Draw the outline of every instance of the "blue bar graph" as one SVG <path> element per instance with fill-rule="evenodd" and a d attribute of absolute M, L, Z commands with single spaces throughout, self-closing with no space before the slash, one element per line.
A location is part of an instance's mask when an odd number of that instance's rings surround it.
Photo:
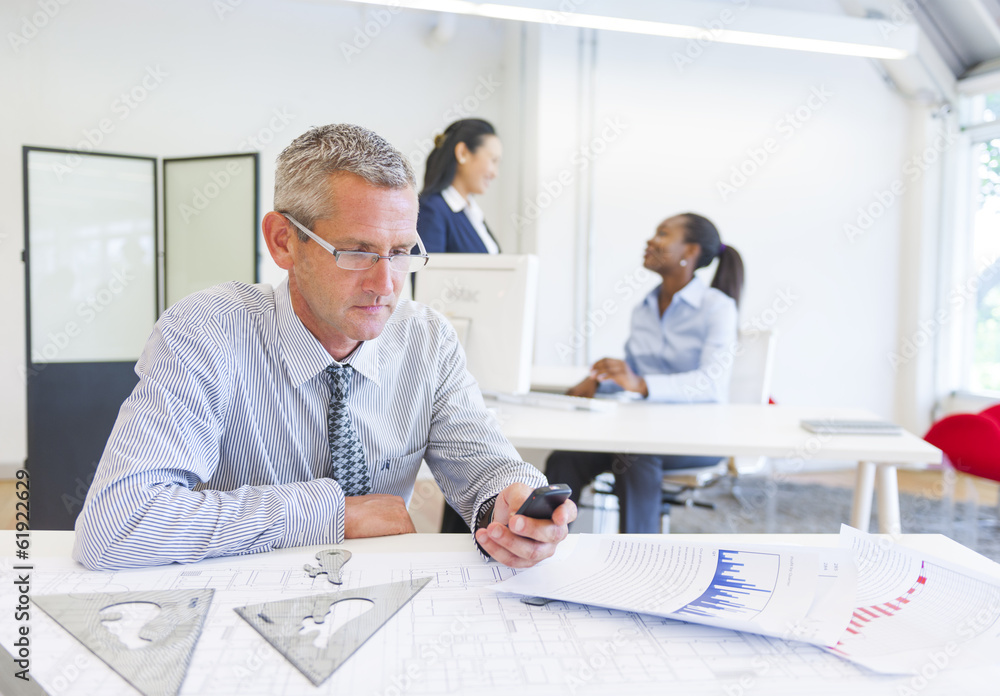
<path fill-rule="evenodd" d="M 703 594 L 679 610 L 674 614 L 704 617 L 739 616 L 748 618 L 762 611 L 769 601 L 777 583 L 780 560 L 778 554 L 726 550 L 720 548 L 715 575 Z"/>

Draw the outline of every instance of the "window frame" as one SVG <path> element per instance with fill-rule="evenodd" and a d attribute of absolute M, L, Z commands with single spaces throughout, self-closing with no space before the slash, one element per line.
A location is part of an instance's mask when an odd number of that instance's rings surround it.
<path fill-rule="evenodd" d="M 947 211 L 943 217 L 946 223 L 939 250 L 939 277 L 944 281 L 939 284 L 937 299 L 938 312 L 950 312 L 953 290 L 972 277 L 978 270 L 977 260 L 973 258 L 974 233 L 973 226 L 976 208 L 974 184 L 975 150 L 981 144 L 1000 138 L 1000 119 L 960 126 L 960 137 L 954 149 L 955 156 L 945 171 L 944 204 Z M 963 398 L 1000 400 L 1000 391 L 973 388 L 972 373 L 974 363 L 977 315 L 975 298 L 956 314 L 938 339 L 938 384 L 939 404 L 949 398 Z M 968 95 L 963 99 L 962 122 L 969 120 L 972 104 L 984 95 Z"/>

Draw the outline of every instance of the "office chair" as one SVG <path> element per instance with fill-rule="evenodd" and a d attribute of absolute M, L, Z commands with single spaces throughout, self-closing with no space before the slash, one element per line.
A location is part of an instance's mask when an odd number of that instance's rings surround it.
<path fill-rule="evenodd" d="M 705 467 L 671 470 L 663 474 L 661 532 L 669 532 L 669 513 L 672 506 L 694 506 L 714 509 L 714 504 L 698 499 L 698 491 L 726 480 L 733 484 L 732 493 L 739 500 L 739 490 L 735 483 L 737 477 L 762 472 L 767 466 L 767 457 L 731 458 L 720 459 L 718 464 Z M 730 382 L 730 403 L 768 404 L 772 377 L 777 336 L 775 330 L 744 332 L 740 333 L 738 355 L 733 356 L 733 366 Z M 594 509 L 595 533 L 617 532 L 618 527 L 617 500 L 613 492 L 614 477 L 610 472 L 598 476 L 581 498 L 581 505 L 591 504 Z"/>
<path fill-rule="evenodd" d="M 977 414 L 956 414 L 947 416 L 932 425 L 924 437 L 926 441 L 942 450 L 946 464 L 955 472 L 971 477 L 983 478 L 1000 483 L 1000 405 L 995 405 Z M 973 486 L 972 501 L 972 545 L 975 545 L 980 523 L 995 526 L 1000 523 L 1000 500 L 992 519 L 979 520 L 975 491 Z M 954 523 L 953 482 L 946 477 L 946 497 L 949 523 Z"/>
<path fill-rule="evenodd" d="M 732 486 L 732 493 L 739 501 L 738 477 L 762 472 L 767 468 L 767 457 L 728 457 L 713 466 L 682 470 L 672 470 L 664 473 L 663 481 L 661 530 L 669 532 L 669 513 L 672 506 L 695 506 L 714 509 L 714 505 L 698 499 L 696 492 L 727 480 Z M 739 339 L 739 354 L 735 355 L 730 382 L 729 403 L 767 405 L 769 401 L 777 337 L 776 331 L 741 332 Z"/>

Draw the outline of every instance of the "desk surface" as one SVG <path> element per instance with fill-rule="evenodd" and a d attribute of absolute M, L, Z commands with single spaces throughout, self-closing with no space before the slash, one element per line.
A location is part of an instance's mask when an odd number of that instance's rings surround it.
<path fill-rule="evenodd" d="M 778 694 L 893 694 L 911 686 L 911 678 L 877 676 L 812 646 L 634 614 L 556 602 L 543 607 L 527 607 L 514 596 L 493 594 L 484 587 L 511 575 L 509 569 L 477 560 L 466 535 L 413 535 L 346 542 L 354 557 L 345 569 L 345 589 L 414 577 L 431 577 L 433 581 L 321 686 L 314 688 L 231 610 L 244 604 L 335 591 L 322 577 L 311 581 L 301 569 L 321 547 L 307 547 L 144 570 L 88 573 L 66 559 L 73 540 L 71 532 L 34 532 L 31 537 L 31 592 L 37 594 L 214 588 L 216 593 L 180 694 L 240 694 L 244 696 L 290 693 L 429 694 L 604 694 L 620 692 L 706 694 L 741 693 Z M 31 614 L 32 672 L 51 693 L 134 694 L 130 686 L 37 609 Z M 999 577 L 999 566 L 940 535 L 905 535 L 900 542 Z M 995 684 L 1000 668 L 986 674 L 959 670 L 937 673 L 919 694 L 985 693 L 983 684 Z M 671 540 L 713 543 L 774 543 L 836 546 L 836 535 L 674 535 Z M 7 558 L 3 566 L 0 604 L 13 607 L 12 564 L 24 564 Z M 0 623 L 0 638 L 7 647 L 13 643 L 13 621 Z M 6 554 L 14 550 L 14 533 L 2 532 L 0 546 Z"/>
<path fill-rule="evenodd" d="M 505 434 L 515 447 L 633 453 L 726 456 L 764 456 L 790 458 L 868 461 L 923 468 L 928 464 L 941 462 L 941 451 L 907 431 L 897 435 L 826 435 L 807 432 L 799 426 L 800 420 L 817 418 L 878 419 L 874 415 L 858 409 L 767 406 L 743 404 L 658 404 L 625 402 L 613 412 L 568 411 L 502 403 L 497 407 L 497 417 Z"/>
<path fill-rule="evenodd" d="M 365 539 L 351 539 L 338 546 L 359 554 L 399 554 L 404 555 L 438 553 L 473 553 L 470 537 L 464 534 L 413 534 Z M 968 568 L 1000 578 L 1000 565 L 951 539 L 941 534 L 903 534 L 894 539 L 897 543 L 910 548 L 919 549 L 944 560 L 959 563 Z M 835 534 L 671 534 L 668 539 L 682 543 L 724 544 L 729 543 L 836 547 L 839 537 Z M 72 531 L 35 531 L 30 533 L 31 562 L 45 563 L 43 559 L 70 559 L 74 537 Z M 311 558 L 318 550 L 329 548 L 329 544 L 317 546 L 280 549 L 264 554 L 234 557 L 227 559 L 212 559 L 207 562 L 218 563 L 226 560 L 238 564 L 252 564 L 254 559 Z M 0 553 L 15 550 L 15 531 L 0 530 Z M 174 564 L 160 568 L 165 572 L 198 567 L 202 564 L 184 565 Z M 621 535 L 640 538 L 647 535 Z M 16 563 L 12 557 L 5 557 L 11 563 Z M 663 535 L 648 535 L 659 539 Z M 85 572 L 82 566 L 77 566 L 81 572 Z"/>

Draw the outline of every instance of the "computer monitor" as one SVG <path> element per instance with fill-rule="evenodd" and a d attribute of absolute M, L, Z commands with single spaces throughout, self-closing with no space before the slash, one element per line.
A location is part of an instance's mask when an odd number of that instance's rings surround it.
<path fill-rule="evenodd" d="M 431 254 L 429 262 L 415 277 L 415 300 L 443 313 L 454 326 L 467 357 L 468 368 L 479 384 L 481 390 L 509 393 L 525 393 L 530 389 L 539 264 L 535 255 L 483 254 Z"/>

